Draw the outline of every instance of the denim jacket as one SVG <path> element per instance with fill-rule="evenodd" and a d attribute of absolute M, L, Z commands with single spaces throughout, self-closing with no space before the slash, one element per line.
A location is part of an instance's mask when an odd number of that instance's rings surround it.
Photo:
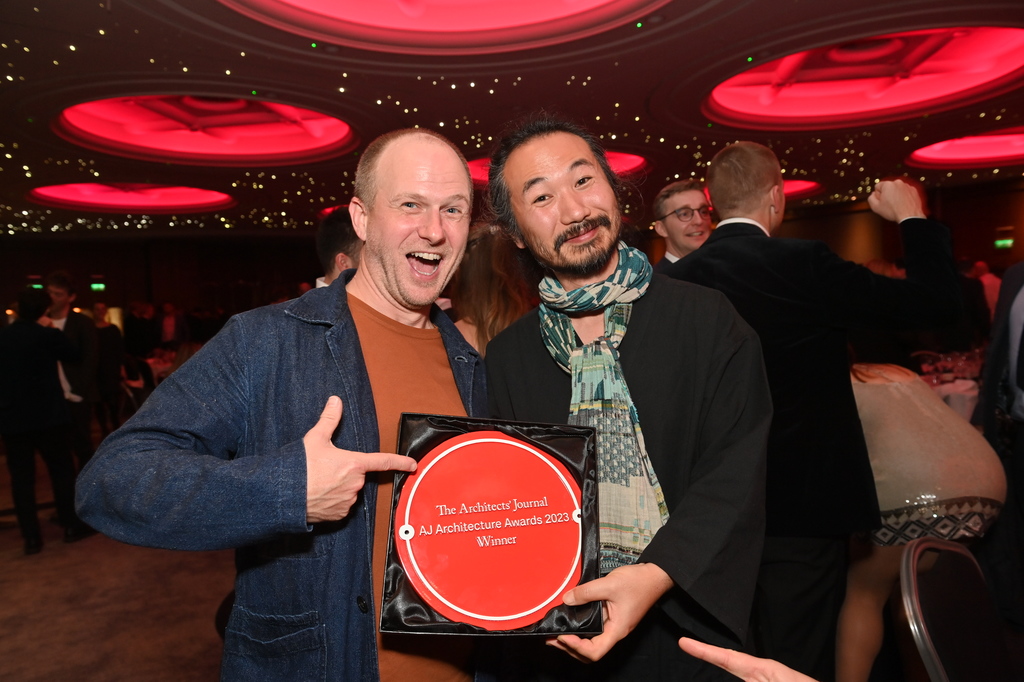
<path fill-rule="evenodd" d="M 380 448 L 373 398 L 341 277 L 331 287 L 309 291 L 299 299 L 238 314 L 186 364 L 161 383 L 135 416 L 105 441 L 78 479 L 76 503 L 82 519 L 108 536 L 130 544 L 182 550 L 236 549 L 236 598 L 226 635 L 221 678 L 233 680 L 372 680 L 378 678 L 375 634 L 377 617 L 372 592 L 371 564 L 376 485 L 368 480 L 358 502 L 342 521 L 309 525 L 306 521 L 306 471 L 302 437 L 316 423 L 330 394 L 341 397 L 343 418 L 332 442 L 340 448 L 372 452 Z M 469 415 L 488 415 L 482 361 L 444 314 L 434 307 L 431 320 L 440 330 L 459 392 Z"/>

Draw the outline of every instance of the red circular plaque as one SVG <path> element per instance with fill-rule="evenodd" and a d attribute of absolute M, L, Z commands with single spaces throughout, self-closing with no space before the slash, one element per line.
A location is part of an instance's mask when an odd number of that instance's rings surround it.
<path fill-rule="evenodd" d="M 472 624 L 488 630 L 509 630 L 539 621 L 580 580 L 582 539 L 579 487 L 565 466 L 551 456 L 520 440 L 495 431 L 481 431 L 456 436 L 436 447 L 420 460 L 417 471 L 404 480 L 394 519 L 394 539 L 402 565 L 418 594 L 437 612 L 450 620 Z"/>

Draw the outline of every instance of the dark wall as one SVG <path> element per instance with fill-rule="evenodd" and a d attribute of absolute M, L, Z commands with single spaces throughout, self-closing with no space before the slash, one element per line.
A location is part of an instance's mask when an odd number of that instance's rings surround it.
<path fill-rule="evenodd" d="M 997 274 L 1024 258 L 1024 183 L 1017 181 L 934 190 L 929 194 L 929 202 L 935 218 L 945 223 L 952 229 L 954 257 L 972 261 L 985 260 Z M 862 263 L 874 258 L 895 259 L 903 255 L 898 233 L 893 224 L 882 220 L 868 209 L 866 201 L 851 205 L 816 207 L 798 207 L 792 210 L 778 232 L 778 236 L 817 239 L 824 241 L 834 250 L 847 259 Z M 1014 238 L 1013 249 L 998 249 L 994 247 L 995 239 Z"/>
<path fill-rule="evenodd" d="M 67 234 L 33 237 L 0 238 L 0 299 L 8 306 L 31 276 L 44 276 L 54 269 L 67 269 L 78 279 L 80 293 L 78 304 L 86 308 L 99 299 L 111 306 L 125 306 L 132 301 L 173 302 L 185 309 L 222 307 L 229 314 L 297 295 L 300 282 L 312 284 L 319 273 L 312 232 L 293 234 L 270 232 L 262 235 L 198 233 L 178 236 L 116 237 Z M 929 199 L 936 216 L 952 227 L 956 257 L 987 261 L 996 273 L 1024 258 L 1024 181 L 1005 182 L 933 191 Z M 843 257 L 862 263 L 874 258 L 897 259 L 902 253 L 896 229 L 870 212 L 864 202 L 850 205 L 792 207 L 778 236 L 821 239 Z M 644 246 L 649 254 L 660 257 L 664 247 L 656 237 Z M 995 238 L 1015 237 L 1013 250 L 994 249 Z M 89 292 L 89 281 L 103 281 L 107 287 L 104 293 Z"/>
<path fill-rule="evenodd" d="M 110 239 L 92 240 L 66 235 L 35 239 L 0 240 L 0 296 L 8 307 L 20 288 L 56 269 L 68 270 L 74 277 L 80 293 L 76 305 L 87 308 L 97 301 L 122 308 L 132 301 L 171 302 L 186 310 L 220 307 L 230 314 L 275 301 L 296 296 L 300 282 L 312 284 L 320 274 L 311 233 L 293 236 L 233 237 L 208 236 L 140 239 Z M 106 284 L 105 292 L 90 292 L 89 283 L 94 281 Z"/>

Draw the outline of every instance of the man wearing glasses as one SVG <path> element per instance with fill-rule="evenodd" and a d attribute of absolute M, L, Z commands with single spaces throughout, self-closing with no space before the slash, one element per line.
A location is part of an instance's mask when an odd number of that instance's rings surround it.
<path fill-rule="evenodd" d="M 695 179 L 688 179 L 670 183 L 660 191 L 654 202 L 654 212 L 657 217 L 654 230 L 666 240 L 666 254 L 654 267 L 654 271 L 660 273 L 666 268 L 700 247 L 712 232 L 710 213 L 711 208 L 705 194 L 703 182 Z"/>

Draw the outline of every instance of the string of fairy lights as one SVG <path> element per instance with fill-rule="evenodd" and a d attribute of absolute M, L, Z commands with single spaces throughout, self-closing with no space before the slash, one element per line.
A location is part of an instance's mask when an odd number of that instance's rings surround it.
<path fill-rule="evenodd" d="M 636 98 L 617 101 L 599 97 L 589 99 L 594 109 L 586 123 L 608 149 L 619 149 L 657 160 L 653 172 L 641 180 L 641 194 L 629 198 L 625 211 L 639 220 L 647 214 L 649 200 L 663 184 L 686 177 L 703 178 L 713 154 L 736 139 L 756 139 L 775 149 L 782 163 L 785 178 L 820 182 L 831 190 L 797 200 L 807 206 L 863 201 L 879 178 L 871 171 L 870 147 L 879 143 L 872 129 L 805 133 L 797 144 L 792 133 L 774 135 L 761 132 L 723 135 L 721 126 L 709 122 L 704 136 L 672 131 L 650 114 L 645 101 Z M 11 197 L 0 202 L 0 237 L 77 232 L 133 232 L 159 230 L 314 230 L 319 210 L 348 201 L 358 152 L 348 152 L 338 159 L 320 163 L 244 171 L 228 169 L 203 186 L 234 196 L 239 207 L 198 214 L 100 213 L 41 206 L 28 207 Z M 401 95 L 384 92 L 373 75 L 350 68 L 329 71 L 333 79 L 323 87 L 372 118 L 379 111 L 398 118 L 404 125 L 434 128 L 453 139 L 471 159 L 486 156 L 505 122 L 496 120 L 488 100 L 506 103 L 559 87 L 551 102 L 607 90 L 618 77 L 619 63 L 583 71 L 576 65 L 559 72 L 467 76 L 456 70 L 411 76 Z M 225 96 L 261 98 L 274 90 L 262 78 L 273 61 L 255 50 L 230 47 L 182 58 L 178 52 L 164 54 L 161 37 L 111 19 L 100 2 L 93 13 L 83 13 L 79 21 L 95 23 L 79 37 L 60 43 L 54 39 L 38 45 L 18 36 L 16 23 L 0 29 L 0 91 L 54 78 L 66 71 L 74 76 L 88 71 L 90 60 L 116 52 L 130 69 L 152 76 L 169 76 L 224 80 Z M 130 181 L 119 160 L 82 149 L 75 155 L 39 157 L 31 148 L 35 139 L 16 129 L 0 132 L 0 186 L 14 187 L 85 182 L 113 183 Z M 893 168 L 893 172 L 907 172 L 932 187 L 1024 177 L 1020 166 L 965 169 Z M 1008 128 L 1022 125 L 1020 113 L 982 103 L 964 115 L 965 129 Z M 919 135 L 924 117 L 905 121 L 883 143 L 908 155 L 923 144 Z M 434 104 L 442 98 L 460 98 L 469 113 L 475 101 L 490 108 L 492 119 L 470 113 L 438 121 Z M 32 11 L 40 15 L 60 9 L 59 3 L 42 3 Z M 323 51 L 329 46 L 305 40 L 310 52 Z M 190 177 L 188 164 L 179 164 L 181 178 Z M 49 122 L 28 121 L 36 130 Z"/>

